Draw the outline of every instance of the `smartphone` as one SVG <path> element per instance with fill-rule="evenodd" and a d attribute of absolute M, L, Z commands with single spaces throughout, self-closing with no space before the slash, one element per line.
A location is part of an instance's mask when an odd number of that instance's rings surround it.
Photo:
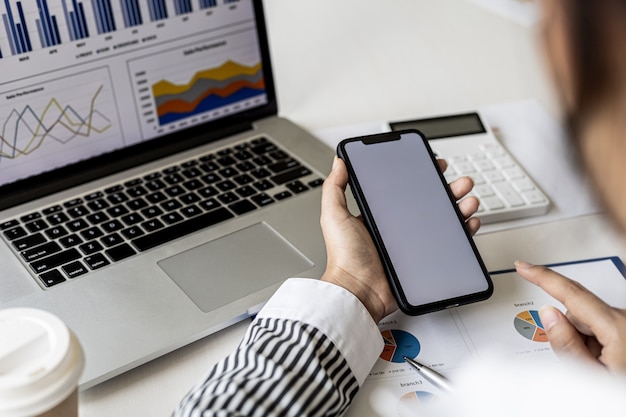
<path fill-rule="evenodd" d="M 435 156 L 423 134 L 416 130 L 405 130 L 343 140 L 338 145 L 337 154 L 346 164 L 349 174 L 349 184 L 366 225 L 376 246 L 392 290 L 401 310 L 408 315 L 418 315 L 487 299 L 493 292 L 493 284 L 458 207 L 455 199 L 438 166 Z"/>

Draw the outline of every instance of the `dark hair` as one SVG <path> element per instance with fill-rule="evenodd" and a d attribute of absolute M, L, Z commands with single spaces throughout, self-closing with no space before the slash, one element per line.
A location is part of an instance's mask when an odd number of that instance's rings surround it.
<path fill-rule="evenodd" d="M 618 41 L 620 36 L 626 34 L 626 0 L 562 0 L 565 10 L 569 40 L 573 78 L 572 94 L 574 102 L 571 117 L 577 120 L 569 120 L 574 126 L 585 123 L 586 116 L 590 114 L 611 95 L 622 75 L 623 69 L 619 67 L 620 53 L 626 52 L 626 36 L 623 43 Z M 620 20 L 615 19 L 616 14 Z"/>

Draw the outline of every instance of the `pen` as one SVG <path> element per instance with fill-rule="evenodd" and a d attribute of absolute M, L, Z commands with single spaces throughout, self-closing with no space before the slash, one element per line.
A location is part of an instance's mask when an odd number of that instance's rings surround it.
<path fill-rule="evenodd" d="M 451 385 L 449 380 L 444 376 L 432 369 L 408 357 L 404 356 L 404 360 L 410 365 L 414 368 L 429 382 L 436 387 L 442 390 L 449 392 L 453 392 L 453 389 Z"/>

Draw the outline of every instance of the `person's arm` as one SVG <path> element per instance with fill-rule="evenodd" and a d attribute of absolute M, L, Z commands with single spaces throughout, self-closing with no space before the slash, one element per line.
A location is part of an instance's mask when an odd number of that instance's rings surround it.
<path fill-rule="evenodd" d="M 376 325 L 369 313 L 354 295 L 344 289 L 330 283 L 309 279 L 292 279 L 283 284 L 254 320 L 237 350 L 215 366 L 203 380 L 181 402 L 173 416 L 275 416 L 282 415 L 305 416 L 338 416 L 343 414 L 381 352 L 383 343 Z"/>
<path fill-rule="evenodd" d="M 567 278 L 543 266 L 536 266 L 519 260 L 516 264 L 516 270 L 522 277 L 536 285 L 561 302 L 568 309 L 566 314 L 551 306 L 544 306 L 539 313 L 550 343 L 553 348 L 558 354 L 583 358 L 597 364 L 601 364 L 614 371 L 626 372 L 626 310 L 611 307 L 577 282 Z"/>
<path fill-rule="evenodd" d="M 174 417 L 209 416 L 287 415 L 300 416 L 338 416 L 344 413 L 383 349 L 383 342 L 376 323 L 397 308 L 387 282 L 375 248 L 361 219 L 349 213 L 345 198 L 348 176 L 344 162 L 336 158 L 332 170 L 323 185 L 321 222 L 328 253 L 326 270 L 320 281 L 308 279 L 292 279 L 287 281 L 269 301 L 249 328 L 243 341 L 236 351 L 214 367 L 204 380 L 183 399 L 175 413 Z M 473 185 L 470 179 L 462 178 L 450 185 L 453 193 L 459 200 L 470 191 Z M 477 199 L 470 197 L 458 204 L 467 219 L 478 209 Z M 479 219 L 470 219 L 467 223 L 472 234 L 479 228 Z"/>

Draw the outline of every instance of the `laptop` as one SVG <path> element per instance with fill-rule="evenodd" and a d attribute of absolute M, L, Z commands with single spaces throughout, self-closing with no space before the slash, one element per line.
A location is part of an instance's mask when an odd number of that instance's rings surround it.
<path fill-rule="evenodd" d="M 42 0 L 40 9 L 34 2 L 10 0 L 0 6 L 0 75 L 1 134 L 0 149 L 0 308 L 33 307 L 56 313 L 76 333 L 86 353 L 86 367 L 80 382 L 82 390 L 254 315 L 285 279 L 293 276 L 319 278 L 325 266 L 325 249 L 319 224 L 321 185 L 325 173 L 329 172 L 334 152 L 308 132 L 277 115 L 277 104 L 261 0 L 93 1 Z"/>

